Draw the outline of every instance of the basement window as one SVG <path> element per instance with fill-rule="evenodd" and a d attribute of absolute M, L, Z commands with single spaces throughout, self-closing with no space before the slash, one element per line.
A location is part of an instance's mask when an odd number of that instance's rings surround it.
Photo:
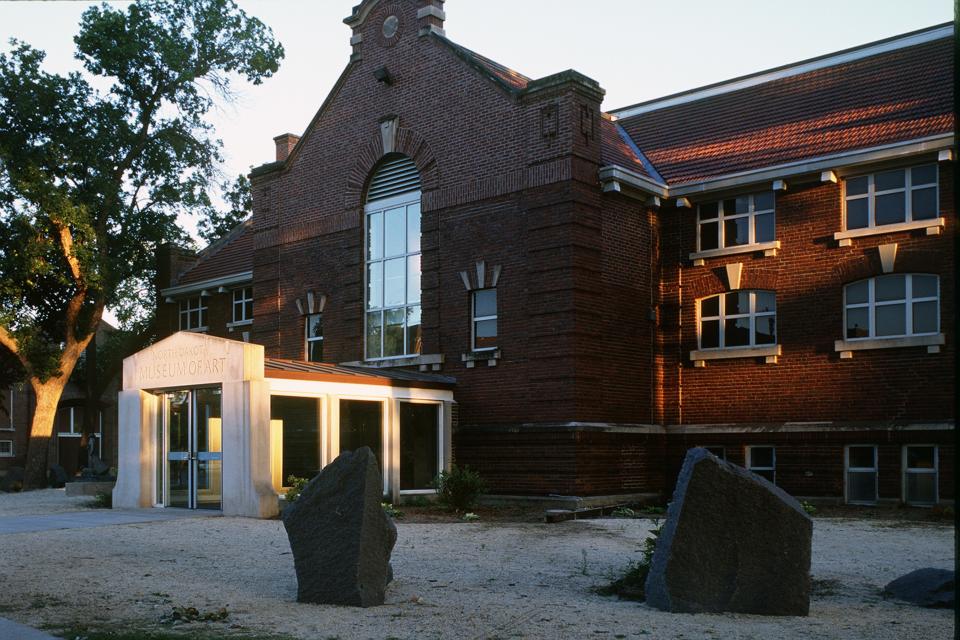
<path fill-rule="evenodd" d="M 846 502 L 852 504 L 875 504 L 877 500 L 878 469 L 877 460 L 877 447 L 873 445 L 849 445 L 845 449 L 846 491 Z"/>
<path fill-rule="evenodd" d="M 748 470 L 767 479 L 772 483 L 776 484 L 775 476 L 776 458 L 775 447 L 771 446 L 748 446 L 746 453 L 746 462 Z"/>
<path fill-rule="evenodd" d="M 938 503 L 938 448 L 933 445 L 908 445 L 903 448 L 903 466 L 904 470 L 903 487 L 904 501 L 908 504 L 918 506 L 930 506 Z"/>

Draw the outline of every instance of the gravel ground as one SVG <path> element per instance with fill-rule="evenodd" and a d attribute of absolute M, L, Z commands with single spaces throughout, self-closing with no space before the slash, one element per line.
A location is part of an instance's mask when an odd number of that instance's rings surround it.
<path fill-rule="evenodd" d="M 218 637 L 258 633 L 310 639 L 465 638 L 668 638 L 793 639 L 824 638 L 929 639 L 953 637 L 953 611 L 923 609 L 883 600 L 877 592 L 886 582 L 921 566 L 953 568 L 953 527 L 944 525 L 815 518 L 813 561 L 815 591 L 809 618 L 770 618 L 742 615 L 673 615 L 654 610 L 641 604 L 595 595 L 591 587 L 606 583 L 630 561 L 639 557 L 639 546 L 651 527 L 649 520 L 597 520 L 547 524 L 516 523 L 398 524 L 399 538 L 393 556 L 396 579 L 388 590 L 388 604 L 367 610 L 296 604 L 296 580 L 286 535 L 280 522 L 230 518 L 206 518 L 88 529 L 1 536 L 0 551 L 6 565 L 0 577 L 0 592 L 21 596 L 4 598 L 0 614 L 18 622 L 55 629 L 81 623 L 101 629 L 157 630 L 167 628 L 159 622 L 176 606 L 193 606 L 203 612 L 229 608 L 227 621 L 175 626 L 189 635 L 205 631 Z M 10 496 L 0 496 L 0 516 L 10 513 Z M 66 576 L 65 554 L 74 560 Z"/>
<path fill-rule="evenodd" d="M 47 490 L 31 491 L 20 493 L 6 493 L 0 492 L 0 517 L 5 516 L 36 515 L 86 510 L 86 503 L 91 502 L 93 496 L 67 497 L 64 489 L 45 489 Z"/>

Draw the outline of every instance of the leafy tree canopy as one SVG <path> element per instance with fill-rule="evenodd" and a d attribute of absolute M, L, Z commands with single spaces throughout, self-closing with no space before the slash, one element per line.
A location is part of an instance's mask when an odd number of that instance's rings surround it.
<path fill-rule="evenodd" d="M 209 245 L 223 237 L 233 229 L 241 222 L 250 216 L 252 212 L 252 194 L 249 180 L 246 175 L 240 174 L 233 183 L 224 184 L 222 188 L 224 193 L 223 198 L 227 206 L 226 210 L 221 210 L 213 206 L 208 207 L 205 211 L 201 212 L 203 216 L 198 223 L 198 233 Z"/>

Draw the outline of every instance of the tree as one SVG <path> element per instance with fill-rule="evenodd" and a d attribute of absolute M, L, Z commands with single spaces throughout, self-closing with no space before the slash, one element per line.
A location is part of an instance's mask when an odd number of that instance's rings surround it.
<path fill-rule="evenodd" d="M 233 0 L 142 0 L 120 11 L 105 4 L 84 11 L 75 41 L 76 56 L 88 74 L 106 79 L 110 89 L 97 90 L 83 73 L 59 75 L 42 71 L 43 53 L 15 40 L 11 52 L 0 59 L 0 346 L 17 359 L 36 395 L 25 473 L 25 487 L 43 486 L 56 408 L 63 388 L 95 332 L 105 308 L 119 306 L 153 268 L 153 255 L 158 244 L 187 238 L 176 222 L 177 215 L 209 204 L 207 193 L 220 160 L 220 144 L 205 117 L 217 97 L 230 100 L 232 82 L 239 76 L 256 85 L 276 72 L 284 51 L 267 26 L 240 10 Z"/>
<path fill-rule="evenodd" d="M 229 208 L 223 212 L 212 206 L 205 211 L 205 215 L 198 224 L 198 233 L 207 243 L 211 244 L 226 235 L 240 223 L 252 214 L 252 194 L 249 180 L 246 175 L 240 174 L 232 184 L 227 183 L 221 186 L 224 193 L 223 198 Z"/>

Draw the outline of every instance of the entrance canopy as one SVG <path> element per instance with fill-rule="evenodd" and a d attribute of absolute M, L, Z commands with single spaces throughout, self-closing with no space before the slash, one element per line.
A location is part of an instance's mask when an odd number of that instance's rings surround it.
<path fill-rule="evenodd" d="M 277 495 L 291 476 L 310 478 L 343 451 L 369 445 L 377 455 L 383 472 L 384 494 L 396 501 L 404 494 L 432 493 L 435 475 L 450 464 L 454 378 L 396 369 L 378 369 L 268 358 L 264 358 L 263 346 L 181 331 L 125 359 L 119 406 L 119 472 L 113 500 L 116 508 L 171 507 L 221 509 L 225 515 L 272 517 L 278 510 Z"/>

